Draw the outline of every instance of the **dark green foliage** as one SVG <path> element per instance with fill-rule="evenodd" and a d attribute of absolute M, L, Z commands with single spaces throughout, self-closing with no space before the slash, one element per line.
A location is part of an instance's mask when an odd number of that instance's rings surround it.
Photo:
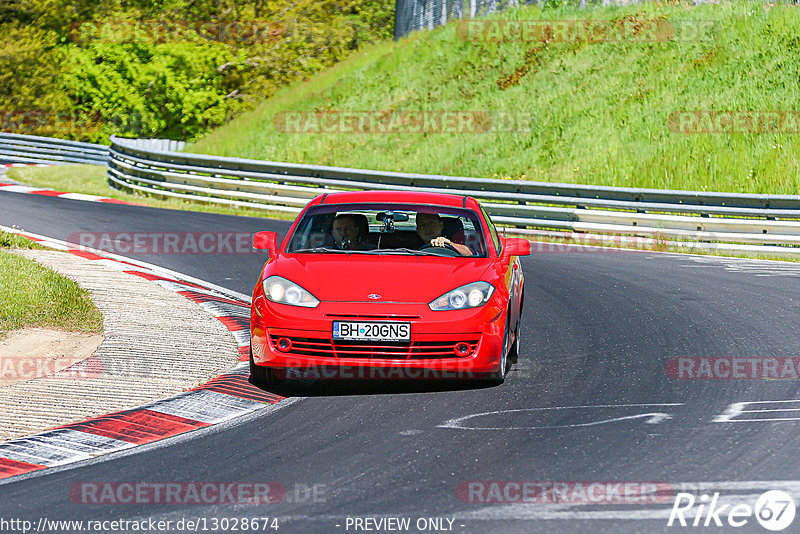
<path fill-rule="evenodd" d="M 391 37 L 394 3 L 390 0 L 253 0 L 246 2 L 227 0 L 7 0 L 0 5 L 0 130 L 103 142 L 111 134 L 194 139 L 292 81 L 305 78 L 337 62 L 367 43 Z"/>

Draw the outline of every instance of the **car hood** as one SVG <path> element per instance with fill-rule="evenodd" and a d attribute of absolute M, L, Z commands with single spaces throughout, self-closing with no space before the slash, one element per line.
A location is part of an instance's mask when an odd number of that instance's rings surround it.
<path fill-rule="evenodd" d="M 478 281 L 491 264 L 490 258 L 474 258 L 419 256 L 394 256 L 329 254 L 280 254 L 265 275 L 278 275 L 298 284 L 322 301 L 355 302 L 385 302 L 428 303 L 445 293 L 462 285 Z M 380 295 L 380 299 L 370 299 L 367 295 Z"/>

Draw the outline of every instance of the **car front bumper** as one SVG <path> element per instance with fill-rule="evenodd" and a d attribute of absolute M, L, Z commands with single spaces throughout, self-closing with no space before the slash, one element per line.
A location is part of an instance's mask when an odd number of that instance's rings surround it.
<path fill-rule="evenodd" d="M 303 375 L 324 378 L 472 378 L 497 371 L 502 352 L 507 312 L 499 299 L 493 298 L 484 306 L 474 309 L 433 312 L 427 304 L 407 303 L 342 302 L 322 302 L 314 309 L 270 303 L 262 294 L 254 299 L 251 311 L 251 339 L 254 364 L 277 369 L 300 370 Z M 388 322 L 399 321 L 411 324 L 411 342 L 371 342 L 333 341 L 332 336 L 333 321 Z M 470 346 L 467 353 L 456 351 L 458 344 Z"/>

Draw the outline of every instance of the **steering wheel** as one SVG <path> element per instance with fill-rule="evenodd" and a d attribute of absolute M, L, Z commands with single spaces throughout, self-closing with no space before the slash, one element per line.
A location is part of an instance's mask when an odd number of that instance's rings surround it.
<path fill-rule="evenodd" d="M 441 249 L 447 252 L 442 256 L 461 256 L 461 253 L 456 250 L 451 244 L 446 244 L 442 247 L 435 246 L 429 243 L 417 249 L 421 251 L 428 249 L 434 248 L 435 249 Z"/>

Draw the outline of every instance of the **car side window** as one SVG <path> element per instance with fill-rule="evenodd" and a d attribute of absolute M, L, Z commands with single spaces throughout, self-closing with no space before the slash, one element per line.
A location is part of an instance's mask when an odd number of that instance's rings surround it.
<path fill-rule="evenodd" d="M 484 208 L 480 206 L 481 210 L 489 228 L 492 240 L 499 256 L 502 252 L 502 245 L 499 238 L 498 234 L 493 222 Z"/>

